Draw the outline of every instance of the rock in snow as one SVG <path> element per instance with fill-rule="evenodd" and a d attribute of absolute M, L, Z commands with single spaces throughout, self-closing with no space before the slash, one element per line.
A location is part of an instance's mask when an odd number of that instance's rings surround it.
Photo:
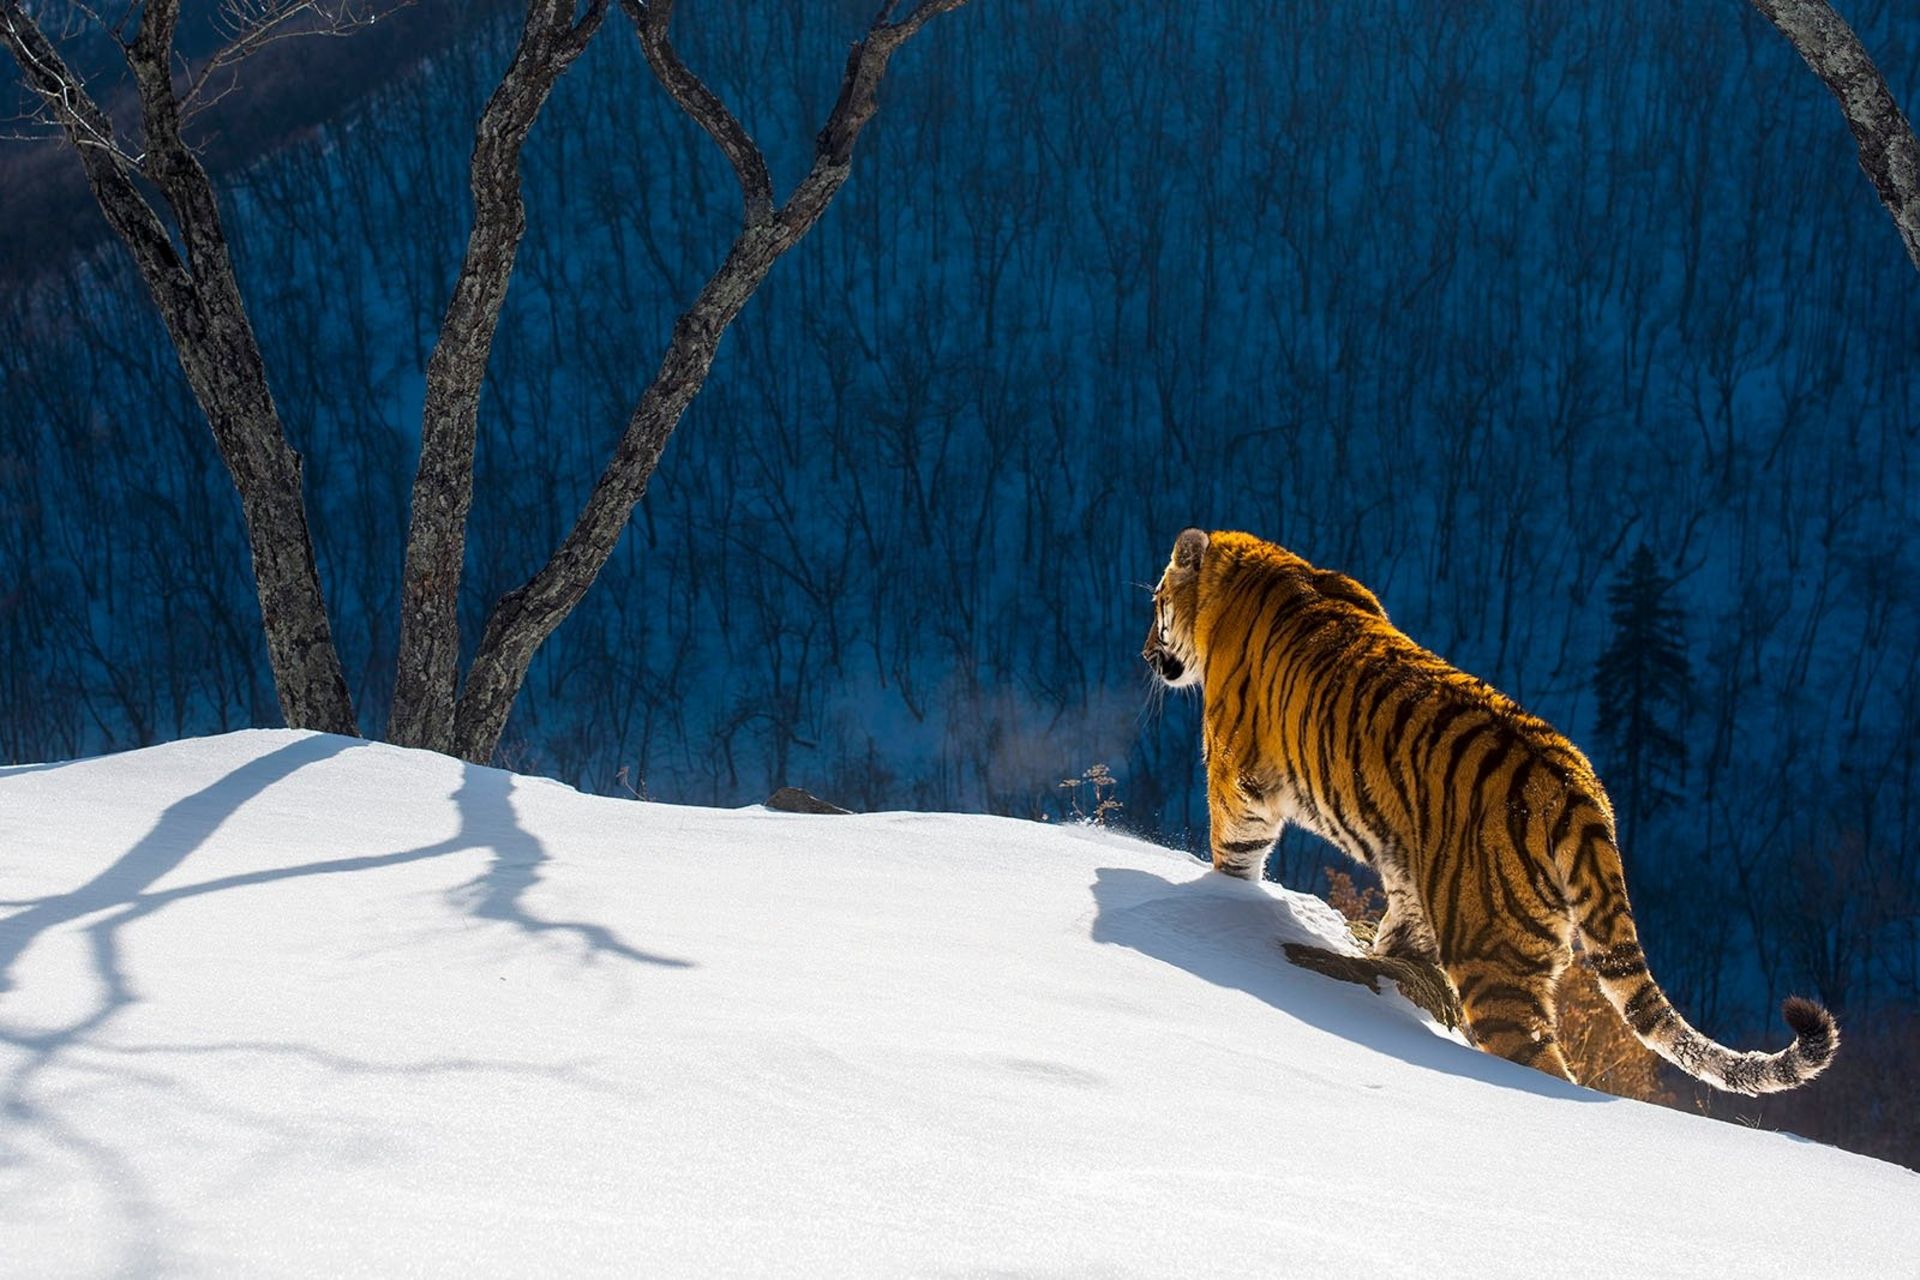
<path fill-rule="evenodd" d="M 1216 876 L 1188 856 L 1105 831 L 974 816 L 897 813 L 818 819 L 588 797 L 558 784 L 349 738 L 253 730 L 73 763 L 0 769 L 0 1273 L 22 1275 L 982 1273 L 1298 1275 L 1914 1275 L 1920 1264 L 1920 1175 L 1834 1149 L 1579 1090 L 1464 1047 L 1403 1002 L 1293 968 L 1277 944 L 1348 945 L 1338 917 L 1316 899 Z"/>

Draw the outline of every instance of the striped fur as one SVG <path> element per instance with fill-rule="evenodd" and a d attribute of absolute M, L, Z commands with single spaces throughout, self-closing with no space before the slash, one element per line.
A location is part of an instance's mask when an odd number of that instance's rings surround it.
<path fill-rule="evenodd" d="M 1834 1019 L 1812 1001 L 1789 999 L 1783 1011 L 1798 1038 L 1779 1053 L 1737 1052 L 1713 1042 L 1680 1017 L 1648 972 L 1629 905 L 1609 802 L 1586 757 L 1550 725 L 1406 638 L 1364 586 L 1245 533 L 1183 532 L 1154 595 L 1154 620 L 1142 656 L 1169 686 L 1201 686 L 1213 862 L 1224 873 L 1257 878 L 1284 823 L 1298 824 L 1379 871 L 1388 901 L 1375 952 L 1437 962 L 1457 988 L 1473 1040 L 1487 1051 L 1572 1079 L 1555 1037 L 1554 987 L 1577 939 L 1589 955 L 1608 999 L 1643 1043 L 1693 1076 L 1729 1092 L 1756 1094 L 1792 1088 L 1821 1073 L 1838 1047 Z"/>

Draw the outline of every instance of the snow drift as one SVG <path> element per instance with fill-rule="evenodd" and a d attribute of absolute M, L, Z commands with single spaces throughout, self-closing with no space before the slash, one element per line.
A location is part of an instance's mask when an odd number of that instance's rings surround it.
<path fill-rule="evenodd" d="M 1345 945 L 1339 918 L 1315 899 L 1215 876 L 1189 857 L 1108 832 L 958 815 L 813 816 L 687 808 L 584 796 L 558 784 L 342 737 L 255 730 L 74 763 L 0 769 L 0 1270 L 10 1275 L 398 1273 L 1060 1273 L 1327 1275 L 1535 1274 L 1562 1265 L 1664 1275 L 1912 1274 L 1920 1248 L 1920 1176 L 1871 1159 L 1579 1090 L 1465 1048 L 1403 1002 L 1290 968 L 1279 941 Z"/>

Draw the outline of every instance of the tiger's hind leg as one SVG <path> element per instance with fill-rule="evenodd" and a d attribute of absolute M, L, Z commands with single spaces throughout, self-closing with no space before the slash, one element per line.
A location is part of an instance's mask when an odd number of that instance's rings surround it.
<path fill-rule="evenodd" d="M 1435 965 L 1439 965 L 1439 949 L 1429 921 L 1410 880 L 1387 858 L 1378 861 L 1384 886 L 1387 906 L 1376 932 L 1372 950 L 1375 956 L 1388 956 Z"/>
<path fill-rule="evenodd" d="M 1565 960 L 1554 956 L 1521 956 L 1509 945 L 1498 960 L 1480 957 L 1458 960 L 1444 966 L 1460 998 L 1470 1038 L 1480 1049 L 1569 1081 L 1575 1078 L 1557 1042 L 1553 991 Z"/>

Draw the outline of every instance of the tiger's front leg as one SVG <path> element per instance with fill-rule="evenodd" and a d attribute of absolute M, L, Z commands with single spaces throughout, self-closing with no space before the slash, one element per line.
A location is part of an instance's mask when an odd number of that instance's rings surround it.
<path fill-rule="evenodd" d="M 1219 765 L 1217 756 L 1209 761 L 1209 803 L 1210 837 L 1213 866 L 1218 871 L 1241 878 L 1259 879 L 1283 825 L 1274 794 L 1237 770 Z"/>

